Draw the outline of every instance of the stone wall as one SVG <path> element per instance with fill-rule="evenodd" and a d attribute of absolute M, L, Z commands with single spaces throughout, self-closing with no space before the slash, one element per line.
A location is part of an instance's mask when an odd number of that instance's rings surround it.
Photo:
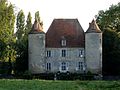
<path fill-rule="evenodd" d="M 102 74 L 102 33 L 86 33 L 85 38 L 85 57 L 86 55 L 85 59 L 87 64 L 87 70 L 95 74 Z"/>
<path fill-rule="evenodd" d="M 67 64 L 67 70 L 65 70 L 73 73 L 77 72 L 82 73 L 87 70 L 88 71 L 90 71 L 95 74 L 101 74 L 102 72 L 102 33 L 86 33 L 85 40 L 85 49 L 83 48 L 45 48 L 45 34 L 29 34 L 29 69 L 31 72 L 32 73 L 36 74 L 49 72 L 50 73 L 55 73 L 59 71 L 62 72 L 61 67 L 61 63 L 64 62 Z M 78 63 L 81 62 L 84 64 L 84 68 L 83 70 L 79 70 L 78 67 Z M 47 63 L 51 63 L 51 69 L 49 70 L 46 69 L 46 65 Z M 62 55 L 62 50 L 66 50 L 66 56 L 64 57 L 60 56 Z M 46 56 L 46 52 L 48 51 L 51 51 L 51 56 L 49 57 Z M 79 56 L 81 50 L 82 52 L 83 50 L 83 55 Z"/>
<path fill-rule="evenodd" d="M 31 72 L 32 73 L 43 73 L 45 70 L 44 59 L 45 61 L 45 34 L 29 34 L 29 69 Z"/>
<path fill-rule="evenodd" d="M 83 62 L 84 64 L 84 53 L 83 56 L 79 57 L 79 50 L 83 50 L 84 52 L 84 48 L 46 48 L 46 52 L 48 50 L 50 50 L 52 54 L 51 57 L 46 57 L 46 63 L 51 63 L 52 65 L 52 67 L 50 71 L 48 72 L 56 72 L 60 71 L 60 66 L 62 62 L 66 62 L 68 65 L 68 71 L 71 72 L 76 72 L 77 70 L 78 62 Z M 62 57 L 61 54 L 62 50 L 66 50 L 67 51 L 66 54 L 67 52 L 66 57 Z M 84 72 L 82 71 L 77 71 L 82 73 Z"/>

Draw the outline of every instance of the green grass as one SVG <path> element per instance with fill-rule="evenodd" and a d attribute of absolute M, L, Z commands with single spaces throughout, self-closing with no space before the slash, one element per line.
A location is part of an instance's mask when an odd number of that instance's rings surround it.
<path fill-rule="evenodd" d="M 13 79 L 14 80 L 10 79 L 12 80 L 1 79 L 0 82 L 0 90 L 120 90 L 120 81 L 57 81 L 47 80 L 49 81 L 41 80 L 19 80 L 15 79 L 17 80 Z"/>

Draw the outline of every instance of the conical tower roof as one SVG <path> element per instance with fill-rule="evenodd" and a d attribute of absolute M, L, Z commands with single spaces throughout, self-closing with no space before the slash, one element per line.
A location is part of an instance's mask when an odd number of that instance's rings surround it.
<path fill-rule="evenodd" d="M 101 33 L 101 31 L 98 26 L 95 20 L 93 19 L 91 23 L 89 23 L 89 27 L 87 31 L 85 32 L 88 33 Z"/>
<path fill-rule="evenodd" d="M 38 21 L 39 20 L 35 20 L 33 26 L 32 27 L 32 31 L 31 29 L 30 34 L 36 34 L 41 33 L 45 33 L 43 30 L 43 29 Z"/>

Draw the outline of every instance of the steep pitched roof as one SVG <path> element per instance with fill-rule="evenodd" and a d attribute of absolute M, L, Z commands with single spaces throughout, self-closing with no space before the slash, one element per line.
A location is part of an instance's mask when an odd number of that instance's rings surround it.
<path fill-rule="evenodd" d="M 43 29 L 40 24 L 36 19 L 32 27 L 32 30 L 28 33 L 33 34 L 44 33 Z"/>
<path fill-rule="evenodd" d="M 95 20 L 93 19 L 91 23 L 89 23 L 89 27 L 87 31 L 85 32 L 88 33 L 101 33 L 101 31 L 98 26 Z"/>
<path fill-rule="evenodd" d="M 77 19 L 54 19 L 46 34 L 46 47 L 58 48 L 62 47 L 61 42 L 61 41 L 63 38 L 63 36 L 65 40 L 66 38 L 66 47 L 84 47 L 84 36 L 85 38 L 84 32 L 82 28 Z"/>

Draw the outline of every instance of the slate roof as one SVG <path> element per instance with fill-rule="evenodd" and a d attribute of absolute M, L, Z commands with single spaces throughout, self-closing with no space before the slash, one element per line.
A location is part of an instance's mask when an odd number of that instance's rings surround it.
<path fill-rule="evenodd" d="M 91 23 L 89 23 L 89 27 L 87 31 L 85 32 L 88 33 L 101 33 L 101 31 L 98 26 L 95 20 L 93 19 Z"/>
<path fill-rule="evenodd" d="M 85 39 L 84 41 L 85 37 L 85 34 L 78 20 L 76 19 L 54 19 L 46 34 L 46 47 L 55 48 L 60 48 L 64 46 L 61 45 L 61 41 L 63 38 L 63 36 L 66 41 L 66 46 L 64 47 L 72 47 L 70 48 L 75 47 L 84 47 L 85 42 L 84 44 Z"/>

